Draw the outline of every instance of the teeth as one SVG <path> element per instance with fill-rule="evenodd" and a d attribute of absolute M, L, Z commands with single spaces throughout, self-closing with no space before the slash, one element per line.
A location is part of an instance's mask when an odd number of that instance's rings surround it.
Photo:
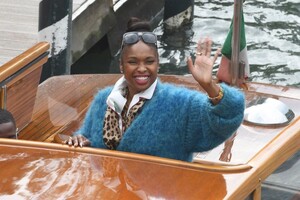
<path fill-rule="evenodd" d="M 136 79 L 141 80 L 145 80 L 149 78 L 147 77 L 136 77 Z"/>

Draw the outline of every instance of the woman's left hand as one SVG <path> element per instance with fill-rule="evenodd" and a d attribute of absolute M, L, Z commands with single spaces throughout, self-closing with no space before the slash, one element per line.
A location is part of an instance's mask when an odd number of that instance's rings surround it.
<path fill-rule="evenodd" d="M 81 147 L 86 146 L 90 146 L 91 144 L 91 143 L 87 138 L 82 135 L 77 135 L 73 136 L 68 136 L 70 137 L 63 142 L 65 144 L 69 144 L 67 145 L 77 147 L 79 146 Z"/>
<path fill-rule="evenodd" d="M 205 88 L 207 86 L 211 85 L 212 81 L 212 72 L 213 66 L 220 52 L 219 48 L 214 56 L 215 57 L 211 57 L 211 51 L 212 41 L 209 37 L 199 41 L 197 45 L 197 51 L 195 60 L 194 64 L 190 56 L 187 60 L 187 63 L 188 67 L 194 78 L 201 86 Z"/>

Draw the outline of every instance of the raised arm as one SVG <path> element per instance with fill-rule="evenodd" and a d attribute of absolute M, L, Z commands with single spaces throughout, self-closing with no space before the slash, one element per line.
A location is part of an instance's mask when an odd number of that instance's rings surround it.
<path fill-rule="evenodd" d="M 197 45 L 197 49 L 196 58 L 194 64 L 190 56 L 187 60 L 187 63 L 188 67 L 194 78 L 207 93 L 210 98 L 210 99 L 213 104 L 217 104 L 221 99 L 223 94 L 222 93 L 222 88 L 212 80 L 212 69 L 215 62 L 220 52 L 219 48 L 214 56 L 215 57 L 211 57 L 211 51 L 212 41 L 210 38 L 200 39 Z"/>

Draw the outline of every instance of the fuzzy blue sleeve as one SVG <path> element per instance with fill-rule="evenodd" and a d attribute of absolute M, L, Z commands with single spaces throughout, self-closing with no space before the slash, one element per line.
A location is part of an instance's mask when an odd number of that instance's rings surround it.
<path fill-rule="evenodd" d="M 95 97 L 88 110 L 82 125 L 81 126 L 74 134 L 74 135 L 78 135 L 80 134 L 87 138 L 91 143 L 91 146 L 96 147 L 104 148 L 104 146 L 102 142 L 102 135 L 103 121 L 105 113 L 107 107 L 106 102 L 107 97 L 110 93 L 112 88 L 110 87 L 99 91 Z"/>
<path fill-rule="evenodd" d="M 224 95 L 221 101 L 216 105 L 212 105 L 207 97 L 203 102 L 203 97 L 199 97 L 199 95 L 195 95 L 190 101 L 188 120 L 187 132 L 186 133 L 185 144 L 187 151 L 196 152 L 200 152 L 209 150 L 217 146 L 223 142 L 233 134 L 237 129 L 240 125 L 243 119 L 245 103 L 244 94 L 236 89 L 237 88 L 230 87 L 225 84 L 220 84 L 224 91 Z"/>

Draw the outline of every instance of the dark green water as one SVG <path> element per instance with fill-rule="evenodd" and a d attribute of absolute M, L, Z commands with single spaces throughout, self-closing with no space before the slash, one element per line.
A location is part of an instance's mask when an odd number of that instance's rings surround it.
<path fill-rule="evenodd" d="M 246 36 L 251 74 L 251 80 L 259 82 L 269 83 L 281 85 L 291 85 L 300 87 L 300 0 L 260 0 L 246 0 L 243 7 L 245 22 Z M 193 24 L 171 35 L 164 35 L 162 25 L 154 30 L 160 37 L 159 49 L 161 68 L 161 73 L 176 74 L 187 74 L 188 72 L 185 61 L 186 56 L 195 54 L 196 43 L 200 37 L 208 36 L 212 38 L 214 42 L 214 50 L 222 46 L 228 32 L 233 12 L 233 1 L 216 1 L 202 0 L 200 1 L 195 1 L 194 19 Z M 213 73 L 215 73 L 220 59 L 219 57 Z"/>
<path fill-rule="evenodd" d="M 250 80 L 258 82 L 268 83 L 280 85 L 287 85 L 300 87 L 300 0 L 246 0 L 243 7 L 244 11 L 245 24 L 247 45 L 248 49 L 248 59 L 250 64 L 251 76 Z M 159 41 L 160 69 L 160 73 L 169 74 L 177 74 L 184 75 L 189 73 L 185 61 L 187 56 L 195 54 L 196 44 L 200 37 L 210 36 L 214 41 L 213 48 L 214 52 L 219 47 L 221 47 L 227 35 L 233 14 L 233 0 L 195 0 L 194 18 L 193 23 L 171 34 L 164 34 L 162 20 L 154 32 L 158 35 Z M 89 73 L 119 73 L 118 58 L 110 58 L 108 50 L 102 51 L 99 56 L 99 48 L 95 48 L 90 51 L 90 55 L 83 62 L 85 66 L 91 61 L 86 72 Z M 216 73 L 220 58 L 215 65 L 213 73 Z M 94 61 L 99 59 L 99 63 Z"/>

